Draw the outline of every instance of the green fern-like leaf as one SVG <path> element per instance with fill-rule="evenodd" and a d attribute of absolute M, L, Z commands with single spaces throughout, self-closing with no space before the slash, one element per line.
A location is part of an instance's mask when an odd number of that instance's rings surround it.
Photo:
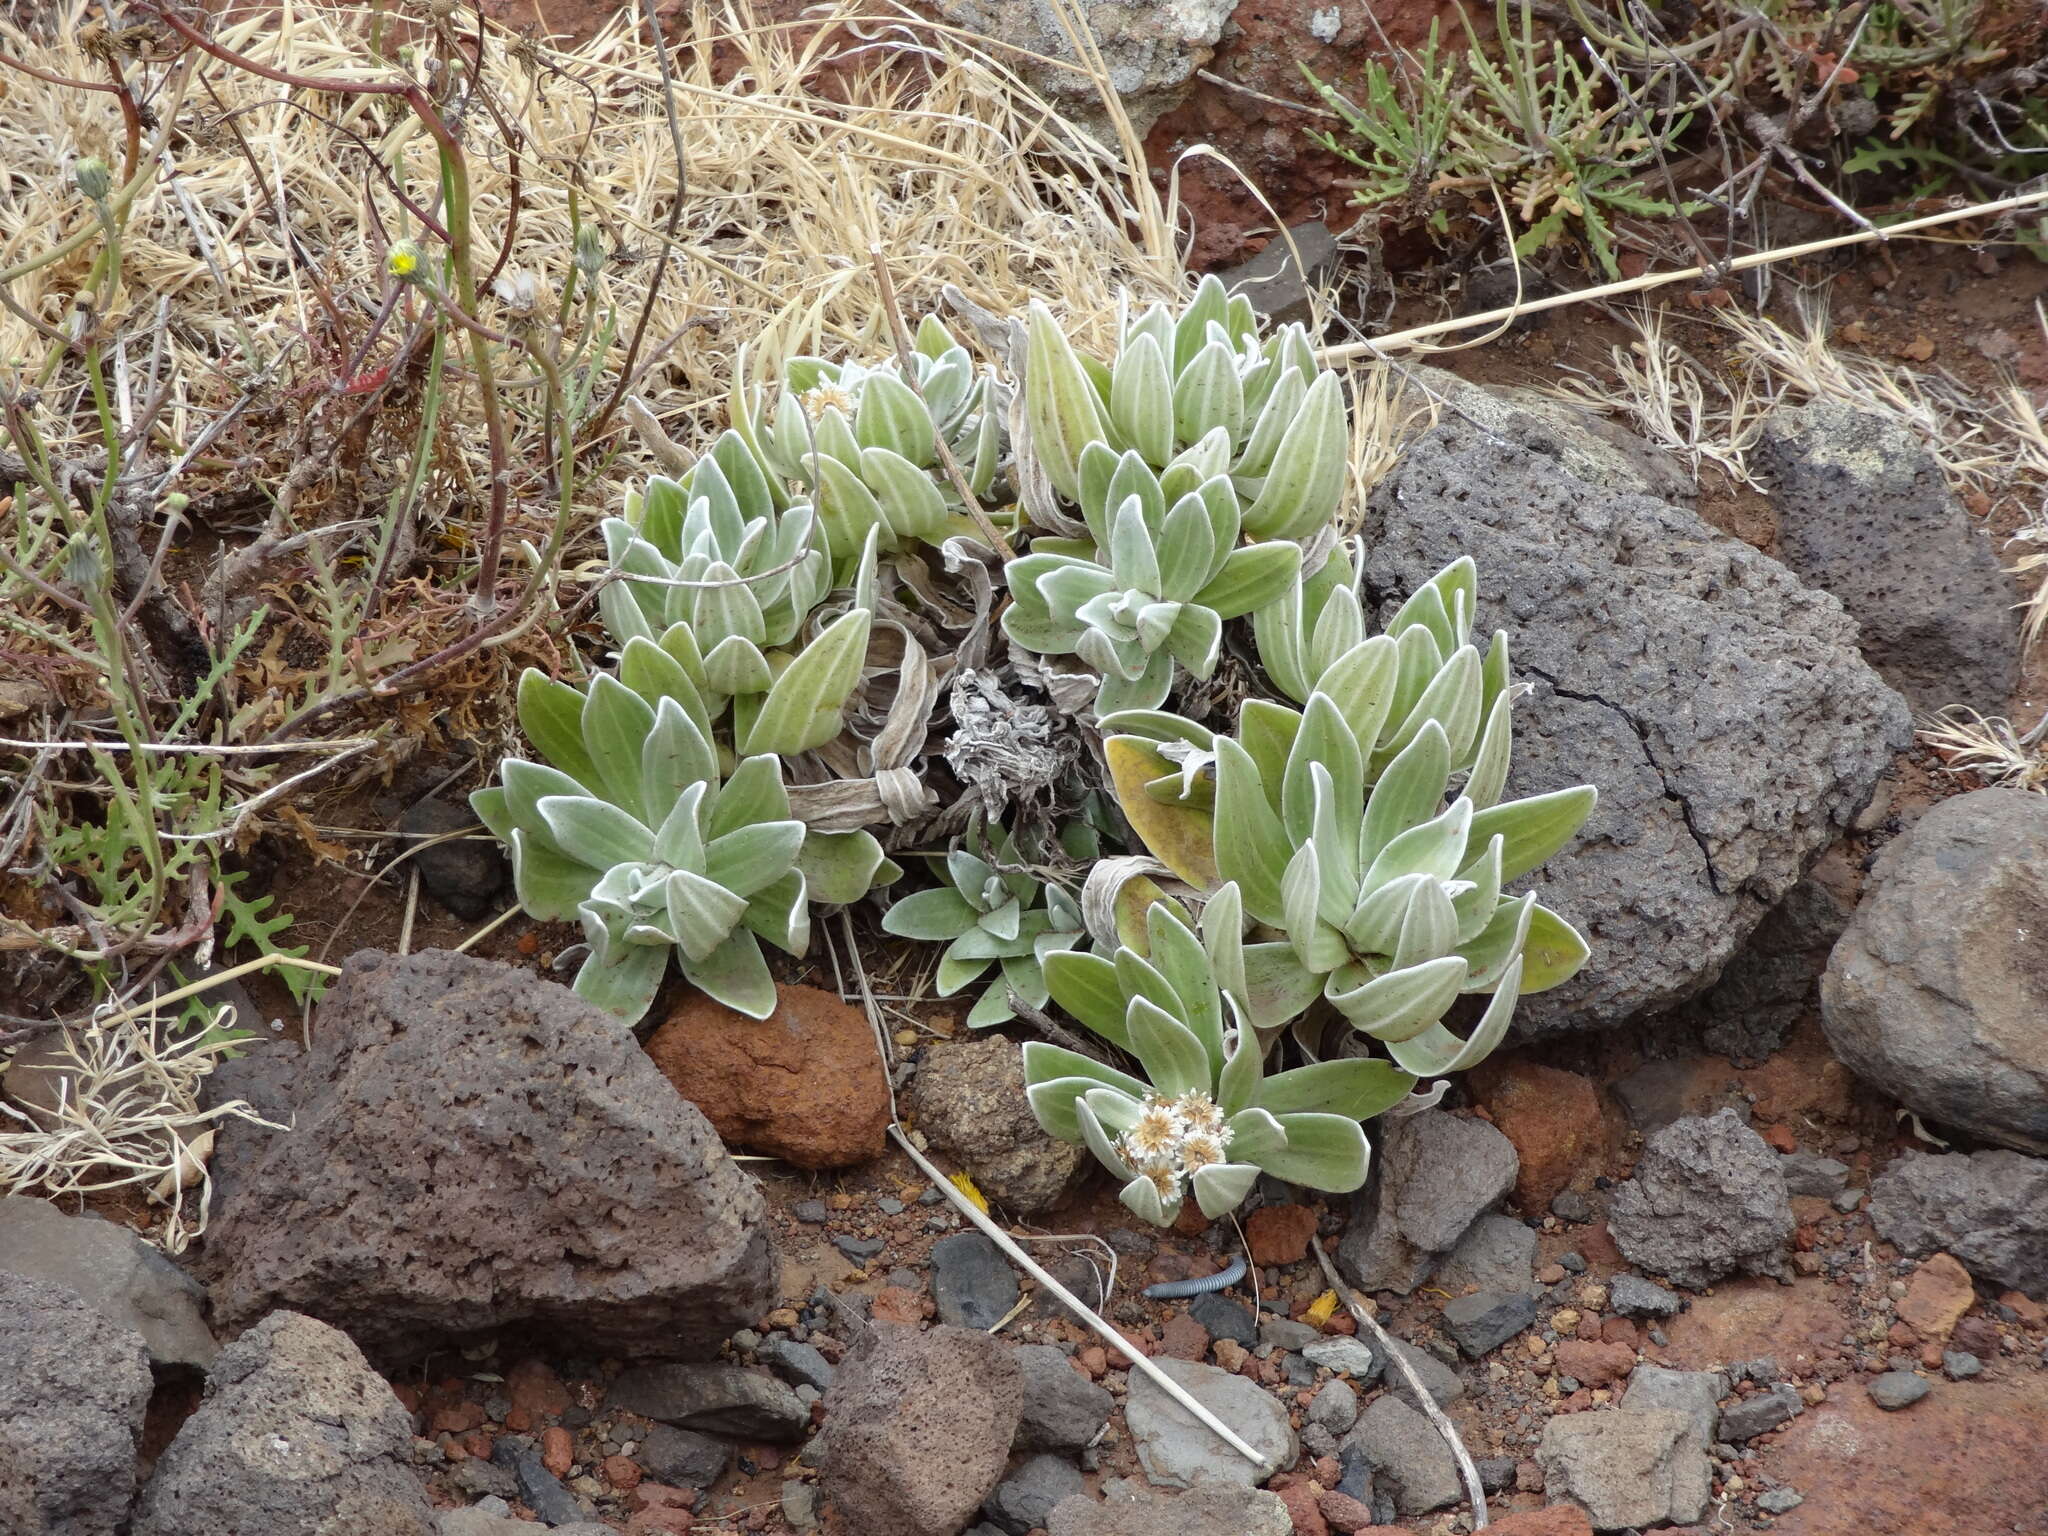
<path fill-rule="evenodd" d="M 294 917 L 281 909 L 272 916 L 266 914 L 276 901 L 274 893 L 246 900 L 236 889 L 248 876 L 245 870 L 219 876 L 223 915 L 229 920 L 229 929 L 222 941 L 224 949 L 248 942 L 259 954 L 303 958 L 310 952 L 307 945 L 285 947 L 276 940 L 293 925 Z M 301 1007 L 324 996 L 327 979 L 316 972 L 288 966 L 281 968 L 285 984 Z"/>

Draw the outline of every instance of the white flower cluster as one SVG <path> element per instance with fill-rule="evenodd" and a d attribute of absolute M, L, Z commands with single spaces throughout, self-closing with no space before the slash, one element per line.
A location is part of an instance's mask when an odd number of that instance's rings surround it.
<path fill-rule="evenodd" d="M 1156 1187 L 1162 1204 L 1170 1209 L 1181 1201 L 1184 1181 L 1202 1167 L 1224 1162 L 1232 1135 L 1222 1112 L 1205 1091 L 1189 1090 L 1173 1099 L 1148 1093 L 1132 1126 L 1114 1144 L 1120 1156 Z"/>

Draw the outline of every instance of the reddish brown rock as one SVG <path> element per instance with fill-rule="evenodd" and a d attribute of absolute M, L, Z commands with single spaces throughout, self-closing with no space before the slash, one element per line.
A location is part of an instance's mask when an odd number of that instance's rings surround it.
<path fill-rule="evenodd" d="M 1294 1264 L 1306 1258 L 1309 1244 L 1317 1230 L 1318 1219 L 1315 1210 L 1305 1206 L 1289 1204 L 1261 1207 L 1245 1221 L 1245 1234 L 1252 1262 L 1260 1268 Z"/>
<path fill-rule="evenodd" d="M 1976 1299 L 1971 1277 L 1961 1263 L 1949 1254 L 1938 1253 L 1919 1264 L 1909 1282 L 1906 1296 L 1897 1304 L 1898 1317 L 1923 1337 L 1938 1341 L 1948 1337 Z"/>
<path fill-rule="evenodd" d="M 1318 1508 L 1329 1529 L 1351 1536 L 1373 1527 L 1373 1517 L 1369 1508 L 1355 1498 L 1332 1489 L 1324 1492 L 1318 1497 Z"/>
<path fill-rule="evenodd" d="M 1515 1196 L 1525 1216 L 1539 1217 L 1547 1211 L 1550 1201 L 1576 1177 L 1585 1183 L 1602 1170 L 1609 1151 L 1607 1128 L 1594 1084 L 1584 1077 L 1554 1067 L 1513 1060 L 1493 1063 L 1472 1075 L 1473 1093 L 1514 1147 L 1520 1161 Z"/>
<path fill-rule="evenodd" d="M 574 1461 L 573 1437 L 567 1429 L 559 1426 L 551 1426 L 542 1433 L 540 1441 L 541 1460 L 546 1469 L 558 1478 L 567 1478 Z"/>
<path fill-rule="evenodd" d="M 1554 1505 L 1538 1510 L 1504 1514 L 1494 1519 L 1487 1529 L 1495 1536 L 1593 1536 L 1593 1528 L 1587 1513 L 1576 1505 Z"/>
<path fill-rule="evenodd" d="M 872 1160 L 883 1151 L 889 1112 L 888 1090 L 871 1027 L 862 1013 L 818 988 L 782 986 L 776 1011 L 768 1020 L 753 1020 L 692 991 L 647 1041 L 646 1052 L 683 1097 L 697 1106 L 727 1143 L 767 1153 L 804 1168 L 837 1168 Z"/>
<path fill-rule="evenodd" d="M 616 1490 L 627 1491 L 637 1487 L 644 1475 L 643 1469 L 629 1457 L 622 1455 L 612 1455 L 604 1458 L 600 1465 L 605 1480 Z"/>
<path fill-rule="evenodd" d="M 553 1369 L 539 1359 L 525 1358 L 515 1363 L 505 1376 L 505 1392 L 511 1406 L 505 1422 L 508 1428 L 522 1432 L 559 1417 L 570 1407 L 570 1397 L 567 1387 Z M 524 1422 L 515 1422 L 513 1415 L 520 1415 Z"/>
<path fill-rule="evenodd" d="M 1555 1349 L 1555 1360 L 1559 1372 L 1577 1379 L 1586 1386 L 1604 1386 L 1625 1379 L 1635 1367 L 1636 1357 L 1634 1348 L 1616 1343 L 1573 1341 L 1559 1342 Z"/>
<path fill-rule="evenodd" d="M 1158 1353 L 1173 1358 L 1196 1362 L 1203 1362 L 1208 1350 L 1210 1336 L 1202 1324 L 1183 1311 L 1167 1320 L 1161 1331 L 1161 1343 Z"/>
<path fill-rule="evenodd" d="M 1981 1379 L 1956 1388 L 1939 1386 L 1905 1412 L 1887 1413 L 1863 1391 L 1838 1392 L 1785 1425 L 1768 1463 L 1771 1476 L 1799 1490 L 1806 1501 L 1777 1525 L 1783 1536 L 1980 1536 L 2035 1527 L 2048 1503 L 2048 1460 L 2040 1452 L 2048 1442 L 2048 1374 L 2029 1371 L 2004 1380 Z"/>
<path fill-rule="evenodd" d="M 1329 1536 L 1330 1525 L 1320 1509 L 1317 1494 L 1312 1485 L 1305 1481 L 1275 1490 L 1286 1507 L 1292 1523 L 1293 1536 Z"/>
<path fill-rule="evenodd" d="M 913 1325 L 921 1323 L 926 1315 L 927 1302 L 915 1293 L 902 1287 L 886 1286 L 876 1292 L 871 1303 L 870 1314 L 875 1321 Z"/>
<path fill-rule="evenodd" d="M 1789 1287 L 1775 1281 L 1758 1279 L 1717 1284 L 1711 1295 L 1696 1296 L 1687 1310 L 1661 1324 L 1670 1342 L 1667 1354 L 1672 1364 L 1684 1369 L 1705 1369 L 1769 1354 L 1795 1375 L 1854 1330 L 1854 1321 L 1834 1304 L 1834 1290 L 1819 1280 L 1802 1280 Z"/>

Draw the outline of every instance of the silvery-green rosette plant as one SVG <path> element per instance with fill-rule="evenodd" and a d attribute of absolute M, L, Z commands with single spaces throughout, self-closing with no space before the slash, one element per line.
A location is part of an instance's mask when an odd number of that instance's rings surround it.
<path fill-rule="evenodd" d="M 910 355 L 910 381 L 894 359 L 873 363 L 800 357 L 789 360 L 773 403 L 756 402 L 741 391 L 734 396 L 734 424 L 769 474 L 803 486 L 816 505 L 832 561 L 841 568 L 858 557 L 872 529 L 885 553 L 918 542 L 936 545 L 954 533 L 975 533 L 955 488 L 938 465 L 936 439 L 943 439 L 977 498 L 987 497 L 1004 463 L 1008 440 L 1002 426 L 1008 396 L 931 315 L 920 323 Z"/>
<path fill-rule="evenodd" d="M 1466 1069 L 1483 1060 L 1505 1034 L 1518 996 L 1554 987 L 1574 974 L 1588 954 L 1584 940 L 1555 912 L 1503 888 L 1565 846 L 1592 811 L 1596 796 L 1587 785 L 1501 804 L 1509 750 L 1505 641 L 1493 643 L 1500 667 L 1482 664 L 1467 637 L 1474 572 L 1460 561 L 1418 592 L 1381 636 L 1345 649 L 1317 678 L 1301 711 L 1254 698 L 1243 705 L 1234 737 L 1168 715 L 1141 711 L 1105 721 L 1107 759 L 1131 824 L 1155 855 L 1198 890 L 1235 886 L 1246 918 L 1286 945 L 1292 961 L 1268 972 L 1268 1020 L 1298 1016 L 1320 997 L 1357 1030 L 1381 1042 L 1403 1070 L 1427 1076 Z M 1491 996 L 1467 1038 L 1441 1022 L 1462 994 Z"/>
<path fill-rule="evenodd" d="M 970 1009 L 966 1022 L 970 1028 L 987 1028 L 1015 1017 L 1008 998 L 1012 990 L 1032 1008 L 1044 1008 L 1049 996 L 1041 965 L 1049 954 L 1086 941 L 1079 903 L 1055 882 L 1042 882 L 1027 871 L 1013 836 L 1006 831 L 980 857 L 963 846 L 932 862 L 944 884 L 895 899 L 882 918 L 884 931 L 904 938 L 947 942 L 936 971 L 935 990 L 939 996 L 952 996 L 999 963 L 1001 973 Z"/>
<path fill-rule="evenodd" d="M 1003 619 L 1010 640 L 1042 655 L 1074 654 L 1103 677 L 1096 713 L 1160 706 L 1172 688 L 1176 662 L 1198 680 L 1214 674 L 1225 620 L 1256 612 L 1288 592 L 1300 569 L 1299 540 L 1315 536 L 1334 516 L 1348 464 L 1348 435 L 1339 380 L 1319 370 L 1302 327 L 1285 327 L 1262 345 L 1248 300 L 1230 297 L 1212 276 L 1177 319 L 1157 304 L 1123 326 L 1116 361 L 1107 367 L 1077 354 L 1048 310 L 1034 303 L 1026 336 L 1025 413 L 1032 451 L 1053 491 L 1079 508 L 1087 538 L 1040 536 L 1005 572 L 1014 603 Z"/>
<path fill-rule="evenodd" d="M 1308 539 L 1334 519 L 1348 469 L 1349 436 L 1340 379 L 1319 367 L 1303 326 L 1289 324 L 1262 343 L 1249 299 L 1229 296 L 1212 274 L 1177 319 L 1157 304 L 1123 326 L 1116 359 L 1109 367 L 1077 355 L 1049 310 L 1034 300 L 1028 323 L 1024 389 L 1031 448 L 1055 490 L 1069 502 L 1082 502 L 1083 454 L 1092 443 L 1134 452 L 1158 471 L 1196 451 L 1208 474 L 1226 474 L 1240 505 L 1242 531 L 1257 539 Z"/>
<path fill-rule="evenodd" d="M 1157 901 L 1145 912 L 1145 951 L 1123 945 L 1107 956 L 1065 950 L 1045 957 L 1050 994 L 1068 1014 L 1137 1063 L 1141 1077 L 1055 1045 L 1031 1041 L 1022 1047 L 1028 1099 L 1041 1127 L 1058 1139 L 1085 1144 L 1122 1184 L 1121 1199 L 1134 1213 L 1160 1226 L 1173 1222 L 1189 1192 L 1204 1215 L 1215 1219 L 1239 1205 L 1261 1173 L 1331 1193 L 1357 1190 L 1366 1180 L 1370 1151 L 1360 1123 L 1395 1105 L 1413 1089 L 1416 1079 L 1384 1060 L 1360 1058 L 1320 1062 L 1267 1076 L 1265 1037 L 1255 1020 L 1245 973 L 1233 891 L 1213 897 L 1197 935 L 1171 901 Z"/>
<path fill-rule="evenodd" d="M 653 643 L 637 635 L 625 646 L 619 678 L 600 672 L 584 692 L 530 669 L 520 678 L 520 724 L 547 763 L 508 759 L 501 764 L 502 784 L 471 795 L 477 816 L 510 849 L 517 900 L 534 918 L 580 921 L 590 950 L 573 984 L 578 993 L 631 1023 L 646 1014 L 672 952 L 683 975 L 711 998 L 755 1018 L 772 1014 L 777 996 L 759 941 L 800 956 L 808 945 L 810 902 L 849 903 L 900 873 L 866 831 L 821 835 L 792 816 L 777 756 L 745 756 L 727 775 L 693 693 L 676 681 L 680 668 Z"/>
<path fill-rule="evenodd" d="M 1302 550 L 1293 541 L 1242 544 L 1240 506 L 1217 453 L 1198 447 L 1157 473 L 1135 449 L 1119 454 L 1094 441 L 1080 455 L 1078 497 L 1090 539 L 1038 536 L 1027 554 L 1008 563 L 1005 574 L 1012 600 L 1001 621 L 1009 639 L 1039 654 L 1075 654 L 1102 675 L 1096 712 L 1156 708 L 1168 698 L 1176 661 L 1197 679 L 1211 677 L 1220 655 L 1223 623 L 1280 598 L 1297 580 Z"/>
<path fill-rule="evenodd" d="M 651 641 L 680 666 L 702 714 L 716 722 L 731 708 L 733 745 L 740 755 L 799 752 L 821 745 L 841 730 L 844 707 L 858 682 L 871 628 L 871 607 L 856 603 L 809 635 L 806 629 L 831 588 L 831 572 L 812 506 L 800 501 L 777 511 L 771 488 L 738 435 L 729 431 L 679 481 L 655 476 L 620 518 L 607 518 L 602 526 L 609 562 L 620 575 L 598 593 L 601 613 L 616 644 Z M 871 548 L 855 577 L 858 584 L 873 573 Z"/>

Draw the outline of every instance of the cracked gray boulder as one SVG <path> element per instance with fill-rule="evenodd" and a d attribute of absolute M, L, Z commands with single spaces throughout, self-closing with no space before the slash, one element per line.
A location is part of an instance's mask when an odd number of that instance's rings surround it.
<path fill-rule="evenodd" d="M 309 1055 L 269 1046 L 219 1070 L 214 1091 L 246 1099 L 288 1131 L 228 1121 L 216 1150 L 214 1212 L 204 1254 L 217 1322 L 228 1331 L 282 1306 L 344 1328 L 373 1357 L 402 1360 L 499 1335 L 543 1332 L 558 1349 L 637 1359 L 709 1358 L 732 1332 L 773 1305 L 777 1280 L 758 1184 L 737 1168 L 700 1112 L 677 1094 L 620 1021 L 567 990 L 512 967 L 437 950 L 402 958 L 368 949 L 353 956 L 326 1005 Z"/>
<path fill-rule="evenodd" d="M 1822 1021 L 1835 1054 L 1865 1080 L 1921 1116 L 2023 1151 L 2048 1154 L 2048 795 L 1990 787 L 1941 802 L 1883 850 L 1874 865 L 1861 903 L 1830 958 L 1821 983 Z"/>
<path fill-rule="evenodd" d="M 303 1315 L 278 1311 L 223 1349 L 209 1374 L 204 1400 L 162 1455 L 138 1505 L 132 1536 L 192 1536 L 196 1533 L 261 1533 L 265 1536 L 337 1536 L 344 1532 L 397 1536 L 435 1536 L 435 1512 L 410 1465 L 413 1423 L 405 1407 L 344 1334 Z"/>
<path fill-rule="evenodd" d="M 1919 709 L 1959 704 L 1994 713 L 2003 712 L 2018 681 L 2020 645 L 2012 608 L 2017 594 L 1988 537 L 1973 524 L 1935 461 L 1909 426 L 1831 399 L 1775 409 L 1764 421 L 1755 459 L 1775 483 L 1779 557 L 1804 579 L 1836 595 L 1861 628 L 1862 654 Z"/>
<path fill-rule="evenodd" d="M 1478 631 L 1508 630 L 1515 673 L 1535 690 L 1517 711 L 1510 793 L 1532 795 L 1591 780 L 1601 803 L 1575 842 L 1529 878 L 1533 890 L 1589 937 L 1594 958 L 1572 982 L 1520 1003 L 1516 1025 L 1527 1036 L 1611 1025 L 1671 1008 L 1712 984 L 1764 915 L 1793 891 L 1813 859 L 1846 828 L 1913 730 L 1909 708 L 1858 655 L 1856 627 L 1833 596 L 1804 587 L 1786 568 L 1681 508 L 1629 491 L 1598 488 L 1569 474 L 1561 457 L 1475 426 L 1453 411 L 1413 441 L 1369 499 L 1364 586 L 1384 616 L 1449 562 L 1469 554 L 1479 569 Z"/>

